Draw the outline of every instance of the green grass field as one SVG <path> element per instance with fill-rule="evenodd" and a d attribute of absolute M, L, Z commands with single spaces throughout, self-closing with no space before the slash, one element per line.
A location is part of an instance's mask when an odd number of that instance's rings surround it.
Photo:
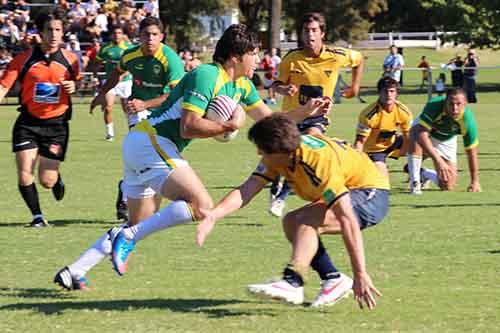
<path fill-rule="evenodd" d="M 68 331 L 101 332 L 111 331 L 134 332 L 377 332 L 500 332 L 500 227 L 498 220 L 500 209 L 500 162 L 498 107 L 500 94 L 480 94 L 479 99 L 489 103 L 472 106 L 478 121 L 480 137 L 480 161 L 482 193 L 472 194 L 464 192 L 469 180 L 465 156 L 460 149 L 460 182 L 456 191 L 449 193 L 431 190 L 419 197 L 408 196 L 401 161 L 391 162 L 392 197 L 390 213 L 381 225 L 364 232 L 368 269 L 376 285 L 384 293 L 374 311 L 360 311 L 353 299 L 345 300 L 333 307 L 318 310 L 254 298 L 246 293 L 245 286 L 278 275 L 289 259 L 290 248 L 282 235 L 280 222 L 267 214 L 268 194 L 263 192 L 249 207 L 219 223 L 203 249 L 195 246 L 195 224 L 187 225 L 156 234 L 139 244 L 126 276 L 120 278 L 113 272 L 109 261 L 105 261 L 88 275 L 91 285 L 90 292 L 66 292 L 58 290 L 51 282 L 57 270 L 71 262 L 112 225 L 116 224 L 114 206 L 116 184 L 121 175 L 120 143 L 126 129 L 122 116 L 116 111 L 116 124 L 120 139 L 110 143 L 104 141 L 104 131 L 100 115 L 88 116 L 87 105 L 77 104 L 71 125 L 72 133 L 68 158 L 61 168 L 68 192 L 63 202 L 55 202 L 50 192 L 40 188 L 42 209 L 54 227 L 41 230 L 25 228 L 31 217 L 17 190 L 14 156 L 10 151 L 11 130 L 16 114 L 13 107 L 0 107 L 0 179 L 2 186 L 0 197 L 0 332 L 45 332 Z M 211 140 L 201 140 L 192 144 L 184 155 L 200 174 L 213 197 L 217 200 L 247 177 L 258 161 L 254 148 L 242 133 L 231 144 L 221 144 Z M 357 115 L 364 105 L 355 103 L 337 105 L 330 134 L 352 141 Z M 324 241 L 338 267 L 350 274 L 349 262 L 340 236 L 324 237 Z M 424 96 L 409 94 L 401 97 L 416 113 L 420 112 Z M 317 277 L 312 273 L 305 290 L 307 299 L 312 300 L 320 286 Z M 303 202 L 292 196 L 288 208 L 299 207 Z"/>

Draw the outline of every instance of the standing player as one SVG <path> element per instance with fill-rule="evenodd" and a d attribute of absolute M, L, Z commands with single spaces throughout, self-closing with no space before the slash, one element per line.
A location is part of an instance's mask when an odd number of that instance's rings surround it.
<path fill-rule="evenodd" d="M 264 187 L 278 175 L 284 176 L 292 184 L 294 192 L 303 199 L 312 203 L 287 214 L 283 221 L 283 228 L 286 236 L 292 246 L 292 259 L 284 270 L 282 280 L 270 283 L 250 285 L 248 291 L 284 300 L 296 304 L 302 304 L 304 300 L 304 284 L 308 269 L 315 257 L 319 247 L 318 233 L 341 233 L 351 261 L 354 280 L 335 270 L 336 277 L 322 286 L 328 292 L 321 292 L 312 304 L 313 307 L 329 304 L 333 304 L 354 290 L 355 297 L 361 307 L 365 303 L 371 310 L 377 305 L 373 294 L 381 295 L 373 284 L 366 270 L 363 240 L 360 230 L 378 224 L 387 213 L 389 205 L 389 182 L 377 169 L 366 155 L 353 149 L 344 142 L 321 135 L 301 135 L 295 124 L 284 114 L 275 114 L 258 122 L 250 129 L 248 137 L 257 146 L 258 154 L 262 157 L 261 162 L 253 174 L 241 185 L 230 193 L 212 210 L 202 212 L 204 218 L 198 225 L 197 241 L 200 246 L 214 227 L 216 221 L 248 204 Z"/>
<path fill-rule="evenodd" d="M 184 75 L 183 65 L 181 60 L 173 50 L 161 42 L 164 38 L 162 24 L 157 18 L 149 17 L 140 22 L 140 34 L 141 44 L 125 50 L 119 63 L 94 100 L 91 105 L 91 110 L 99 104 L 106 103 L 106 97 L 109 91 L 118 84 L 121 76 L 131 73 L 133 80 L 131 99 L 128 103 L 128 122 L 131 127 L 136 125 L 138 121 L 146 118 L 149 114 L 148 108 L 158 107 L 167 96 L 165 92 L 174 87 Z M 112 228 L 78 258 L 69 268 L 64 268 L 56 275 L 55 282 L 68 289 L 83 289 L 88 285 L 84 275 L 93 267 L 103 260 L 110 252 L 111 244 L 110 237 L 118 229 Z M 127 204 L 121 190 L 121 180 L 118 187 L 119 193 L 116 205 L 118 218 L 128 220 Z M 139 217 L 133 217 L 137 221 L 149 217 L 154 211 L 145 210 L 139 213 Z M 158 197 L 158 206 L 160 201 Z"/>
<path fill-rule="evenodd" d="M 462 88 L 453 88 L 447 91 L 446 97 L 437 97 L 429 101 L 425 106 L 423 111 L 418 118 L 418 123 L 412 127 L 410 134 L 410 142 L 408 158 L 408 166 L 410 177 L 410 188 L 411 194 L 422 195 L 420 173 L 423 155 L 432 159 L 436 170 L 425 169 L 423 175 L 437 184 L 443 190 L 452 190 L 456 184 L 457 178 L 457 135 L 463 135 L 463 142 L 467 157 L 471 181 L 467 189 L 470 192 L 480 192 L 478 154 L 477 149 L 478 143 L 477 128 L 472 111 L 467 104 L 466 94 Z"/>
<path fill-rule="evenodd" d="M 122 26 L 115 26 L 112 28 L 111 41 L 100 49 L 96 59 L 101 62 L 103 62 L 107 80 L 109 79 L 112 73 L 117 67 L 124 52 L 126 50 L 133 46 L 125 37 Z M 119 83 L 105 95 L 106 102 L 103 109 L 106 134 L 105 139 L 108 141 L 113 141 L 114 137 L 114 129 L 112 117 L 112 110 L 116 95 L 120 98 L 122 109 L 126 114 L 127 99 L 131 95 L 132 83 L 132 78 L 130 74 L 124 74 Z"/>
<path fill-rule="evenodd" d="M 16 121 L 13 131 L 13 151 L 16 157 L 19 190 L 33 217 L 31 227 L 44 227 L 49 225 L 41 211 L 37 189 L 34 180 L 34 170 L 38 160 L 38 177 L 41 185 L 47 189 L 51 189 L 56 200 L 62 200 L 65 192 L 65 187 L 59 171 L 60 163 L 64 160 L 67 149 L 69 136 L 69 121 L 71 117 L 71 102 L 70 95 L 75 92 L 76 81 L 80 80 L 80 72 L 78 60 L 74 54 L 61 48 L 63 41 L 64 29 L 62 19 L 52 15 L 42 14 L 36 18 L 36 25 L 42 37 L 41 43 L 15 57 L 8 67 L 0 81 L 0 101 L 5 96 L 16 80 L 21 81 L 20 104 L 20 114 Z"/>
<path fill-rule="evenodd" d="M 389 77 L 384 77 L 379 80 L 377 86 L 379 97 L 377 101 L 369 106 L 360 113 L 356 133 L 354 148 L 360 151 L 365 151 L 381 172 L 389 178 L 389 174 L 386 163 L 386 158 L 389 157 L 397 159 L 401 156 L 406 156 L 409 142 L 409 133 L 412 122 L 412 114 L 408 107 L 397 100 L 399 85 L 397 81 Z"/>
<path fill-rule="evenodd" d="M 340 69 L 344 67 L 352 68 L 352 82 L 351 87 L 346 88 L 343 93 L 343 97 L 350 98 L 356 96 L 359 91 L 363 67 L 363 59 L 361 53 L 348 49 L 337 47 L 330 48 L 323 44 L 326 31 L 326 23 L 323 14 L 313 12 L 304 15 L 301 21 L 301 28 L 303 47 L 289 52 L 283 59 L 279 66 L 279 74 L 273 86 L 276 92 L 284 96 L 282 110 L 290 110 L 306 103 L 308 99 L 325 96 L 332 97 L 334 93 Z M 278 182 L 274 181 L 272 191 L 270 213 L 278 217 L 282 216 L 285 205 L 285 200 L 289 192 L 288 184 L 284 183 L 280 193 L 278 189 Z M 325 132 L 330 120 L 325 116 L 306 119 L 298 125 L 300 132 L 310 134 L 319 134 Z"/>

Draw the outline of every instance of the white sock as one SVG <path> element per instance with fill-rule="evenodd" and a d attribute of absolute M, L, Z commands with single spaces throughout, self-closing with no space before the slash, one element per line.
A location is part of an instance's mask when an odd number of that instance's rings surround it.
<path fill-rule="evenodd" d="M 107 135 L 110 136 L 114 136 L 114 127 L 112 121 L 111 123 L 105 124 L 106 132 Z"/>
<path fill-rule="evenodd" d="M 422 168 L 422 176 L 426 178 L 431 180 L 434 184 L 438 185 L 438 176 L 436 171 L 432 169 Z"/>
<path fill-rule="evenodd" d="M 110 236 L 110 232 L 111 233 L 117 234 L 125 224 L 121 225 L 122 226 L 112 228 L 108 231 L 101 237 L 88 249 L 72 264 L 68 265 L 71 275 L 76 278 L 80 278 L 85 276 L 87 272 L 102 261 L 106 256 L 111 254 L 111 250 L 112 244 Z"/>
<path fill-rule="evenodd" d="M 181 224 L 187 223 L 193 220 L 193 217 L 189 205 L 184 201 L 174 201 L 157 213 L 135 225 L 124 229 L 124 233 L 127 238 L 139 241 L 151 234 L 155 232 Z"/>
<path fill-rule="evenodd" d="M 410 184 L 412 184 L 415 182 L 420 183 L 420 170 L 422 163 L 422 157 L 417 155 L 408 154 L 408 170 L 410 178 Z"/>

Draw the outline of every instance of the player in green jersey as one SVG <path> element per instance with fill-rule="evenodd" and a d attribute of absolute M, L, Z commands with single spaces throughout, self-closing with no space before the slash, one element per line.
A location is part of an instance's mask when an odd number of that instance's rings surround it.
<path fill-rule="evenodd" d="M 233 101 L 244 105 L 245 111 L 256 121 L 271 114 L 270 110 L 260 97 L 250 79 L 253 75 L 257 64 L 257 53 L 258 41 L 245 25 L 237 24 L 229 27 L 218 42 L 213 57 L 214 63 L 201 65 L 185 76 L 172 92 L 164 105 L 147 119 L 138 124 L 125 140 L 123 151 L 125 175 L 124 183 L 129 202 L 130 221 L 128 227 L 122 229 L 113 242 L 112 262 L 115 269 L 120 275 L 125 274 L 129 256 L 136 242 L 157 231 L 177 225 L 187 223 L 200 217 L 200 210 L 212 207 L 214 203 L 197 174 L 180 155 L 192 139 L 213 137 L 222 133 L 240 128 L 244 124 L 238 112 L 243 112 L 240 108 L 236 108 L 231 119 L 225 123 L 219 123 L 203 118 L 208 105 L 213 98 L 221 95 L 231 97 Z M 152 211 L 155 207 L 155 196 L 161 196 L 169 199 L 173 202 L 149 218 L 139 223 L 137 217 L 142 210 Z M 298 121 L 324 109 L 311 102 L 289 113 Z"/>
<path fill-rule="evenodd" d="M 467 190 L 471 192 L 480 192 L 478 154 L 477 150 L 478 142 L 477 129 L 472 110 L 468 107 L 465 92 L 460 88 L 453 88 L 448 91 L 446 97 L 437 97 L 428 102 L 418 119 L 418 123 L 413 126 L 410 133 L 410 143 L 408 159 L 408 166 L 410 177 L 411 194 L 421 194 L 420 179 L 420 172 L 423 155 L 432 159 L 436 170 L 423 169 L 423 176 L 435 182 L 443 190 L 452 190 L 456 184 L 457 178 L 457 136 L 462 135 L 468 162 L 471 180 Z"/>
<path fill-rule="evenodd" d="M 119 63 L 124 51 L 133 46 L 127 41 L 122 27 L 117 25 L 112 28 L 111 41 L 101 48 L 97 56 L 97 60 L 103 63 L 106 74 L 106 80 L 110 80 L 109 79 Z M 131 93 L 132 83 L 132 78 L 130 74 L 124 74 L 118 84 L 105 95 L 105 105 L 103 109 L 106 134 L 105 140 L 109 141 L 113 141 L 114 137 L 114 129 L 112 117 L 112 112 L 113 106 L 116 96 L 120 98 L 122 109 L 126 114 L 127 100 Z"/>
<path fill-rule="evenodd" d="M 106 105 L 106 99 L 108 92 L 118 84 L 123 75 L 132 74 L 133 80 L 132 93 L 127 103 L 128 125 L 133 126 L 140 120 L 145 118 L 151 112 L 147 109 L 159 106 L 168 96 L 167 92 L 177 84 L 184 74 L 183 64 L 175 52 L 162 43 L 163 37 L 163 26 L 160 19 L 149 17 L 140 22 L 140 34 L 141 44 L 125 51 L 119 61 L 118 65 L 111 73 L 108 79 L 92 102 L 91 111 L 98 105 Z M 60 270 L 56 275 L 54 281 L 65 289 L 83 289 L 87 285 L 85 274 L 106 257 L 110 253 L 111 245 L 110 237 L 117 229 L 113 228 L 106 233 L 88 249 L 71 265 Z M 128 210 L 121 191 L 120 180 L 118 198 L 116 206 L 118 219 L 128 219 Z M 144 219 L 153 214 L 155 210 L 143 210 L 137 218 Z"/>

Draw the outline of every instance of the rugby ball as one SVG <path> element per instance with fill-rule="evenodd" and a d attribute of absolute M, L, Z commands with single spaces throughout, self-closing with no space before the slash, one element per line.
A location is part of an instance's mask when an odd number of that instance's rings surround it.
<path fill-rule="evenodd" d="M 231 98 L 229 96 L 219 95 L 212 99 L 209 104 L 205 116 L 207 119 L 221 123 L 230 120 L 232 116 L 234 111 L 239 105 Z M 238 135 L 238 130 L 230 132 L 226 132 L 216 136 L 212 138 L 220 142 L 228 142 L 234 139 Z"/>

